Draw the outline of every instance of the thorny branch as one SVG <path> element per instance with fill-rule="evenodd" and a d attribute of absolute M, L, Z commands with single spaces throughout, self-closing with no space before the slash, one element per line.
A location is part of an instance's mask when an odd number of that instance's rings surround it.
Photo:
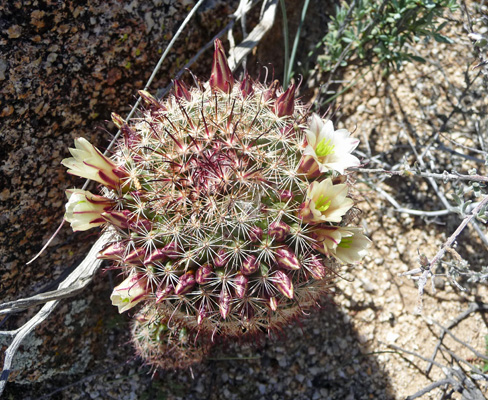
<path fill-rule="evenodd" d="M 96 258 L 97 254 L 110 239 L 112 233 L 106 230 L 100 237 L 90 250 L 87 256 L 59 286 L 57 290 L 44 293 L 27 298 L 0 304 L 0 314 L 20 311 L 40 304 L 45 303 L 39 312 L 21 327 L 10 331 L 0 331 L 0 335 L 13 337 L 11 344 L 7 348 L 0 380 L 0 396 L 3 392 L 9 376 L 13 358 L 23 340 L 41 323 L 51 314 L 61 299 L 71 297 L 81 292 L 91 281 L 102 262 Z M 252 37 L 253 30 L 249 36 L 252 40 L 246 42 L 245 47 L 251 51 L 257 44 L 266 31 L 271 27 L 274 17 L 271 19 L 272 12 L 276 10 L 276 0 L 264 0 L 263 5 L 264 15 L 267 19 L 264 24 L 262 20 L 258 26 L 258 32 Z M 148 89 L 159 70 L 164 60 L 183 30 L 204 0 L 199 0 L 192 9 L 181 25 L 158 62 L 143 90 Z M 249 11 L 250 5 L 248 0 L 241 0 L 241 7 L 232 15 L 234 19 L 216 36 L 218 37 L 232 28 L 235 22 Z M 141 103 L 140 96 L 125 119 L 130 119 Z M 240 53 L 233 66 L 234 71 L 248 52 Z M 104 154 L 108 152 L 121 134 L 120 129 L 107 148 Z M 184 68 L 188 68 L 202 54 L 204 50 L 198 53 Z M 50 240 L 35 258 L 37 258 L 49 244 Z M 87 180 L 83 187 L 84 190 L 91 181 Z M 61 228 L 65 221 L 63 220 L 56 232 Z M 205 50 L 211 46 L 206 46 Z"/>

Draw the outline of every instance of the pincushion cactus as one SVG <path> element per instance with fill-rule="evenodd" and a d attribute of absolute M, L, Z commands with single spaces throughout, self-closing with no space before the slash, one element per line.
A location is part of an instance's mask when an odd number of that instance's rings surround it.
<path fill-rule="evenodd" d="M 207 83 L 188 89 L 182 82 L 174 81 L 174 92 L 161 102 L 146 92 L 139 92 L 147 107 L 138 117 L 126 122 L 114 113 L 113 120 L 123 134 L 112 157 L 105 157 L 84 139 L 77 139 L 71 152 L 74 157 L 63 161 L 71 173 L 95 180 L 103 185 L 103 197 L 79 191 L 69 197 L 66 218 L 77 231 L 105 224 L 114 228 L 114 240 L 100 253 L 100 257 L 111 260 L 127 279 L 113 291 L 112 299 L 122 312 L 144 302 L 145 317 L 138 316 L 135 329 L 138 348 L 145 348 L 140 320 L 158 318 L 206 338 L 250 337 L 279 328 L 318 303 L 330 286 L 333 271 L 338 263 L 358 262 L 370 242 L 358 228 L 348 226 L 353 202 L 348 196 L 349 187 L 345 177 L 338 177 L 346 168 L 359 165 L 359 160 L 351 154 L 358 142 L 344 129 L 335 131 L 331 122 L 315 114 L 309 116 L 307 108 L 296 99 L 294 85 L 283 92 L 276 81 L 269 87 L 251 80 L 246 74 L 242 82 L 235 81 L 228 66 L 221 43 L 217 39 L 211 76 Z M 156 365 L 154 351 L 139 351 L 151 364 Z M 146 346 L 155 349 L 150 339 Z"/>

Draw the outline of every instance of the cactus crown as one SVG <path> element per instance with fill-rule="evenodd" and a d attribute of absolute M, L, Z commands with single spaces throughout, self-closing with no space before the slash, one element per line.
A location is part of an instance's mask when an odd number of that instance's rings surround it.
<path fill-rule="evenodd" d="M 346 216 L 354 203 L 348 196 L 348 187 L 336 173 L 359 163 L 350 153 L 358 145 L 345 129 L 334 131 L 332 123 L 314 115 L 310 118 L 304 105 L 294 98 L 295 89 L 293 85 L 283 93 L 275 81 L 269 88 L 246 77 L 238 83 L 230 73 L 221 42 L 217 40 L 211 77 L 207 84 L 188 89 L 182 82 L 174 81 L 174 92 L 161 102 L 146 92 L 139 92 L 147 106 L 139 117 L 127 122 L 114 113 L 112 118 L 123 134 L 113 158 L 107 159 L 86 141 L 78 140 L 76 149 L 71 149 L 73 157 L 62 162 L 75 174 L 97 180 L 104 185 L 104 197 L 81 191 L 70 191 L 66 217 L 75 229 L 81 230 L 105 224 L 115 228 L 114 240 L 101 252 L 100 257 L 112 260 L 128 279 L 114 289 L 112 300 L 122 312 L 141 302 L 145 303 L 144 312 L 136 318 L 136 347 L 141 348 L 140 332 L 159 330 L 159 321 L 171 322 L 203 337 L 234 337 L 265 332 L 278 328 L 317 303 L 330 286 L 331 272 L 338 262 L 355 262 L 360 260 L 369 241 L 357 228 L 349 228 Z M 146 359 L 157 366 L 153 352 Z"/>

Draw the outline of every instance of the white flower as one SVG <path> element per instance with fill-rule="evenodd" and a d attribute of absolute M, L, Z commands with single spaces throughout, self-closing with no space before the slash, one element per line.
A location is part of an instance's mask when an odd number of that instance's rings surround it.
<path fill-rule="evenodd" d="M 100 215 L 110 209 L 114 206 L 114 202 L 105 197 L 92 194 L 91 192 L 78 189 L 74 189 L 72 190 L 67 190 L 66 193 L 68 200 L 66 204 L 66 210 L 65 217 L 66 221 L 70 222 L 73 231 L 84 231 L 103 224 L 107 221 Z"/>
<path fill-rule="evenodd" d="M 112 305 L 117 306 L 119 313 L 123 313 L 133 307 L 146 298 L 150 290 L 146 277 L 142 274 L 133 273 L 119 285 L 115 287 L 111 296 Z"/>
<path fill-rule="evenodd" d="M 348 186 L 344 184 L 333 185 L 332 180 L 328 178 L 321 182 L 314 181 L 308 188 L 306 196 L 306 200 L 300 207 L 298 215 L 307 223 L 315 223 L 328 222 L 339 223 L 347 211 L 352 207 L 354 203 L 352 199 L 346 197 L 348 193 Z"/>
<path fill-rule="evenodd" d="M 343 263 L 350 264 L 360 262 L 367 253 L 366 249 L 370 246 L 371 242 L 362 232 L 362 229 L 357 227 L 323 227 L 314 231 L 314 238 L 316 239 L 317 247 L 316 245 L 317 250 L 325 254 L 333 257 Z"/>
<path fill-rule="evenodd" d="M 325 122 L 317 114 L 313 114 L 309 128 L 305 130 L 307 145 L 303 152 L 305 158 L 309 157 L 313 158 L 318 165 L 320 172 L 326 172 L 330 170 L 335 170 L 343 175 L 345 169 L 352 167 L 356 167 L 360 165 L 359 159 L 350 153 L 356 148 L 359 143 L 359 139 L 350 138 L 350 132 L 345 129 L 334 130 L 332 121 L 328 120 Z"/>
<path fill-rule="evenodd" d="M 120 182 L 120 177 L 124 175 L 111 160 L 106 157 L 97 149 L 84 138 L 77 138 L 75 141 L 75 149 L 71 148 L 69 150 L 73 157 L 62 160 L 62 164 L 68 168 L 68 173 L 96 181 L 110 188 L 116 188 Z"/>

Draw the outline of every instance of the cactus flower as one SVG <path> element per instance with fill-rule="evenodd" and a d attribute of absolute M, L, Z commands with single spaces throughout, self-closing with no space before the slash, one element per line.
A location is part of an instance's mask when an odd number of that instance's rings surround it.
<path fill-rule="evenodd" d="M 83 138 L 77 138 L 75 141 L 75 148 L 69 149 L 73 157 L 62 160 L 62 164 L 68 168 L 68 173 L 96 181 L 104 185 L 113 189 L 118 187 L 120 183 L 120 178 L 126 176 L 125 172 L 119 168 L 115 163 L 105 156 L 96 148 Z"/>
<path fill-rule="evenodd" d="M 308 187 L 305 202 L 301 204 L 298 215 L 305 223 L 315 223 L 328 222 L 339 223 L 346 212 L 352 207 L 354 203 L 352 199 L 346 197 L 348 193 L 348 188 L 346 184 L 342 184 L 332 185 L 332 179 L 328 178 L 321 182 L 315 181 Z"/>
<path fill-rule="evenodd" d="M 142 301 L 146 299 L 150 292 L 150 290 L 147 279 L 143 274 L 133 273 L 128 277 L 119 285 L 115 287 L 110 298 L 112 302 L 112 305 L 117 306 L 120 314 L 132 308 Z"/>
<path fill-rule="evenodd" d="M 68 198 L 68 203 L 66 203 L 66 208 L 65 219 L 70 223 L 73 230 L 76 231 L 83 231 L 105 224 L 106 220 L 102 216 L 103 213 L 114 207 L 115 203 L 111 200 L 103 196 L 95 195 L 88 191 L 75 189 L 71 190 L 67 190 L 66 194 Z"/>
<path fill-rule="evenodd" d="M 355 167 L 360 165 L 359 159 L 350 153 L 359 145 L 359 140 L 350 138 L 350 132 L 345 129 L 334 130 L 333 122 L 329 120 L 325 121 L 316 114 L 312 114 L 309 128 L 305 130 L 306 140 L 306 146 L 303 152 L 304 157 L 300 166 L 299 172 L 304 172 L 308 174 L 304 167 L 313 159 L 317 165 L 320 172 L 325 172 L 333 170 L 338 172 L 343 175 L 346 168 Z"/>

